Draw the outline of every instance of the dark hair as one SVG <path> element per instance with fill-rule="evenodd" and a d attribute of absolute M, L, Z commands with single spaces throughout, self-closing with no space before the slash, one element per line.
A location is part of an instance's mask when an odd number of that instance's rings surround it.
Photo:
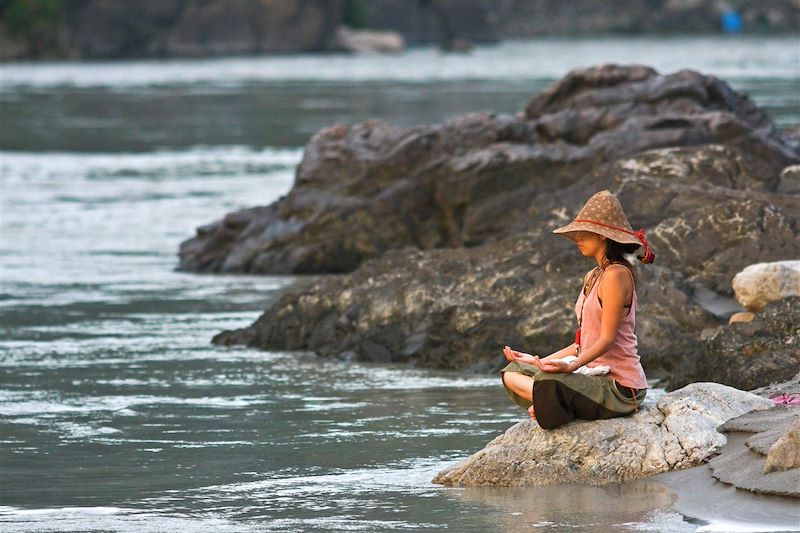
<path fill-rule="evenodd" d="M 637 283 L 637 276 L 633 268 L 633 265 L 623 256 L 626 254 L 632 254 L 642 245 L 633 243 L 621 243 L 609 238 L 605 240 L 606 245 L 605 254 L 606 258 L 612 263 L 620 263 L 627 267 L 632 272 L 635 287 Z"/>

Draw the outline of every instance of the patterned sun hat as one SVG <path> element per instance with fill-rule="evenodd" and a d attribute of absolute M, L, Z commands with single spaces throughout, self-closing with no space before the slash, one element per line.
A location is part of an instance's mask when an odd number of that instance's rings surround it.
<path fill-rule="evenodd" d="M 554 234 L 560 235 L 576 242 L 576 231 L 586 231 L 596 233 L 618 242 L 625 243 L 644 245 L 644 255 L 636 255 L 642 263 L 652 263 L 655 257 L 650 248 L 642 228 L 634 232 L 627 218 L 624 213 L 620 202 L 608 189 L 604 189 L 591 196 L 578 213 L 574 220 L 568 224 L 553 230 Z"/>

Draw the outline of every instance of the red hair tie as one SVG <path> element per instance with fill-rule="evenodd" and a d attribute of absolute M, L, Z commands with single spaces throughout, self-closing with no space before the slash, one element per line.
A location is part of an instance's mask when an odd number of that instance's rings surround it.
<path fill-rule="evenodd" d="M 637 255 L 637 257 L 641 262 L 646 263 L 654 263 L 655 256 L 650 249 L 649 244 L 645 236 L 644 232 L 644 228 L 640 228 L 635 234 L 642 242 L 644 246 L 644 255 Z"/>

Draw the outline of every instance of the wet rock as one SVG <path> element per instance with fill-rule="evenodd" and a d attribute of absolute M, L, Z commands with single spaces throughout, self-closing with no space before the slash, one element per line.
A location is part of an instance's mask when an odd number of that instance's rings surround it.
<path fill-rule="evenodd" d="M 750 265 L 734 276 L 732 284 L 737 300 L 745 307 L 753 311 L 761 311 L 767 302 L 794 295 L 800 297 L 800 260 L 792 261 L 779 261 L 767 263 L 761 263 Z"/>
<path fill-rule="evenodd" d="M 726 441 L 726 437 L 717 431 L 717 426 L 729 419 L 754 410 L 770 409 L 773 404 L 770 400 L 751 393 L 715 383 L 695 383 L 665 395 L 656 402 L 645 401 L 638 413 L 618 418 L 592 421 L 576 420 L 553 430 L 543 430 L 533 419 L 519 422 L 491 441 L 481 450 L 436 474 L 432 481 L 439 484 L 454 486 L 525 486 L 572 482 L 599 485 L 647 477 L 661 472 L 692 467 L 703 463 Z"/>

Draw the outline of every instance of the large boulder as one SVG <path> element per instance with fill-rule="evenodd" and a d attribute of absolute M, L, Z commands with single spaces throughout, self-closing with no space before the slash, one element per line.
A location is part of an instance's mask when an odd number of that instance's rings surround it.
<path fill-rule="evenodd" d="M 753 311 L 759 311 L 763 309 L 767 302 L 791 296 L 800 296 L 800 260 L 786 260 L 766 263 L 759 263 L 750 265 L 735 275 L 732 281 L 732 286 L 738 302 L 743 306 Z"/>
<path fill-rule="evenodd" d="M 218 345 L 243 344 L 267 350 L 309 350 L 347 360 L 394 361 L 439 368 L 493 371 L 506 363 L 500 351 L 504 344 L 532 353 L 548 354 L 572 342 L 576 323 L 573 307 L 585 272 L 596 265 L 593 259 L 583 257 L 571 241 L 552 235 L 551 230 L 570 221 L 591 194 L 606 187 L 620 199 L 634 228 L 645 227 L 658 259 L 654 265 L 634 264 L 640 305 L 637 314 L 638 351 L 648 377 L 670 379 L 672 389 L 687 384 L 702 353 L 703 340 L 741 309 L 730 285 L 734 275 L 750 264 L 800 256 L 800 196 L 775 193 L 781 171 L 796 156 L 774 133 L 770 121 L 742 95 L 732 93 L 718 80 L 685 71 L 664 77 L 644 67 L 605 65 L 575 71 L 539 96 L 518 117 L 477 113 L 411 129 L 393 128 L 379 121 L 324 129 L 308 144 L 293 190 L 272 205 L 236 212 L 198 231 L 203 234 L 182 244 L 182 257 L 196 268 L 218 271 L 338 272 L 342 275 L 320 277 L 301 290 L 284 294 L 249 327 L 221 332 L 211 340 Z M 632 129 L 653 144 L 677 142 L 685 145 L 646 149 L 622 141 Z M 663 124 L 651 132 L 646 125 L 661 113 L 693 118 Z M 733 121 L 745 130 L 726 129 L 726 135 L 711 134 L 721 121 Z M 575 112 L 580 117 L 567 120 L 578 132 L 558 122 Z M 648 116 L 641 102 L 651 102 Z M 592 108 L 594 119 L 583 117 Z"/>
<path fill-rule="evenodd" d="M 249 327 L 217 333 L 211 342 L 221 345 L 243 344 L 265 350 L 311 350 L 323 356 L 370 362 L 406 362 L 413 366 L 492 372 L 507 363 L 500 350 L 505 343 L 531 353 L 548 354 L 569 344 L 576 325 L 574 303 L 581 289 L 584 269 L 575 268 L 574 248 L 555 246 L 531 231 L 478 247 L 424 252 L 411 248 L 390 251 L 378 258 L 366 262 L 354 272 L 346 275 L 321 277 L 300 291 L 286 292 Z M 683 361 L 680 354 L 696 354 L 696 332 L 717 326 L 716 318 L 688 297 L 690 290 L 672 270 L 655 266 L 638 269 L 641 319 L 636 320 L 643 340 L 639 348 L 649 378 L 665 378 L 690 361 Z"/>
<path fill-rule="evenodd" d="M 345 275 L 321 277 L 301 291 L 283 294 L 256 322 L 246 328 L 225 331 L 213 338 L 215 344 L 245 344 L 267 350 L 305 349 L 329 356 L 365 361 L 404 361 L 416 365 L 455 369 L 493 370 L 504 362 L 500 349 L 505 343 L 529 352 L 550 353 L 568 344 L 576 326 L 573 308 L 585 272 L 593 266 L 566 240 L 552 236 L 549 229 L 568 221 L 575 213 L 555 210 L 535 225 L 512 224 L 512 236 L 488 238 L 481 246 L 421 251 L 413 247 L 389 251 Z M 656 265 L 637 266 L 639 306 L 637 316 L 638 349 L 649 377 L 678 379 L 692 375 L 696 359 L 702 355 L 702 337 L 727 321 L 727 313 L 738 310 L 730 284 L 732 277 L 748 263 L 778 259 L 784 252 L 800 254 L 800 227 L 794 214 L 800 212 L 800 199 L 719 187 L 715 180 L 744 184 L 753 179 L 742 168 L 728 176 L 715 162 L 737 156 L 735 149 L 712 147 L 654 150 L 610 163 L 592 173 L 590 178 L 610 187 L 638 220 L 665 217 L 652 233 L 651 239 L 659 257 Z M 571 188 L 558 193 L 567 205 L 581 205 L 570 197 L 578 194 Z M 705 158 L 706 168 L 691 163 Z M 547 193 L 539 196 L 543 205 Z"/>
<path fill-rule="evenodd" d="M 716 154 L 677 154 L 683 166 L 671 167 L 661 164 L 663 178 L 682 174 L 706 192 L 695 197 L 694 206 L 720 192 L 715 187 L 775 193 L 782 168 L 800 162 L 800 155 L 780 137 L 766 112 L 720 79 L 688 69 L 662 75 L 648 66 L 607 64 L 573 70 L 532 99 L 517 116 L 478 111 L 437 123 L 398 128 L 379 120 L 323 128 L 308 142 L 291 191 L 268 206 L 243 209 L 198 228 L 195 236 L 180 243 L 178 269 L 190 271 L 276 273 L 338 273 L 352 271 L 364 261 L 392 249 L 411 246 L 422 250 L 479 245 L 489 238 L 509 235 L 510 226 L 531 225 L 553 220 L 553 213 L 584 199 L 601 186 L 587 177 L 600 165 L 652 149 L 717 145 Z M 669 203 L 669 194 L 650 188 L 650 204 Z M 659 223 L 658 213 L 651 211 L 643 222 Z M 706 170 L 715 175 L 707 180 L 702 176 Z M 690 202 L 691 192 L 680 196 Z"/>
<path fill-rule="evenodd" d="M 600 485 L 648 477 L 657 473 L 692 467 L 703 463 L 720 447 L 726 443 L 726 436 L 717 431 L 717 426 L 732 418 L 754 410 L 773 408 L 773 402 L 761 396 L 716 383 L 694 383 L 663 396 L 655 402 L 646 400 L 638 413 L 622 417 L 595 421 L 575 420 L 555 429 L 545 431 L 534 421 L 529 419 L 519 422 L 492 440 L 481 450 L 436 474 L 432 481 L 439 484 L 454 486 L 520 486 L 577 483 Z"/>

